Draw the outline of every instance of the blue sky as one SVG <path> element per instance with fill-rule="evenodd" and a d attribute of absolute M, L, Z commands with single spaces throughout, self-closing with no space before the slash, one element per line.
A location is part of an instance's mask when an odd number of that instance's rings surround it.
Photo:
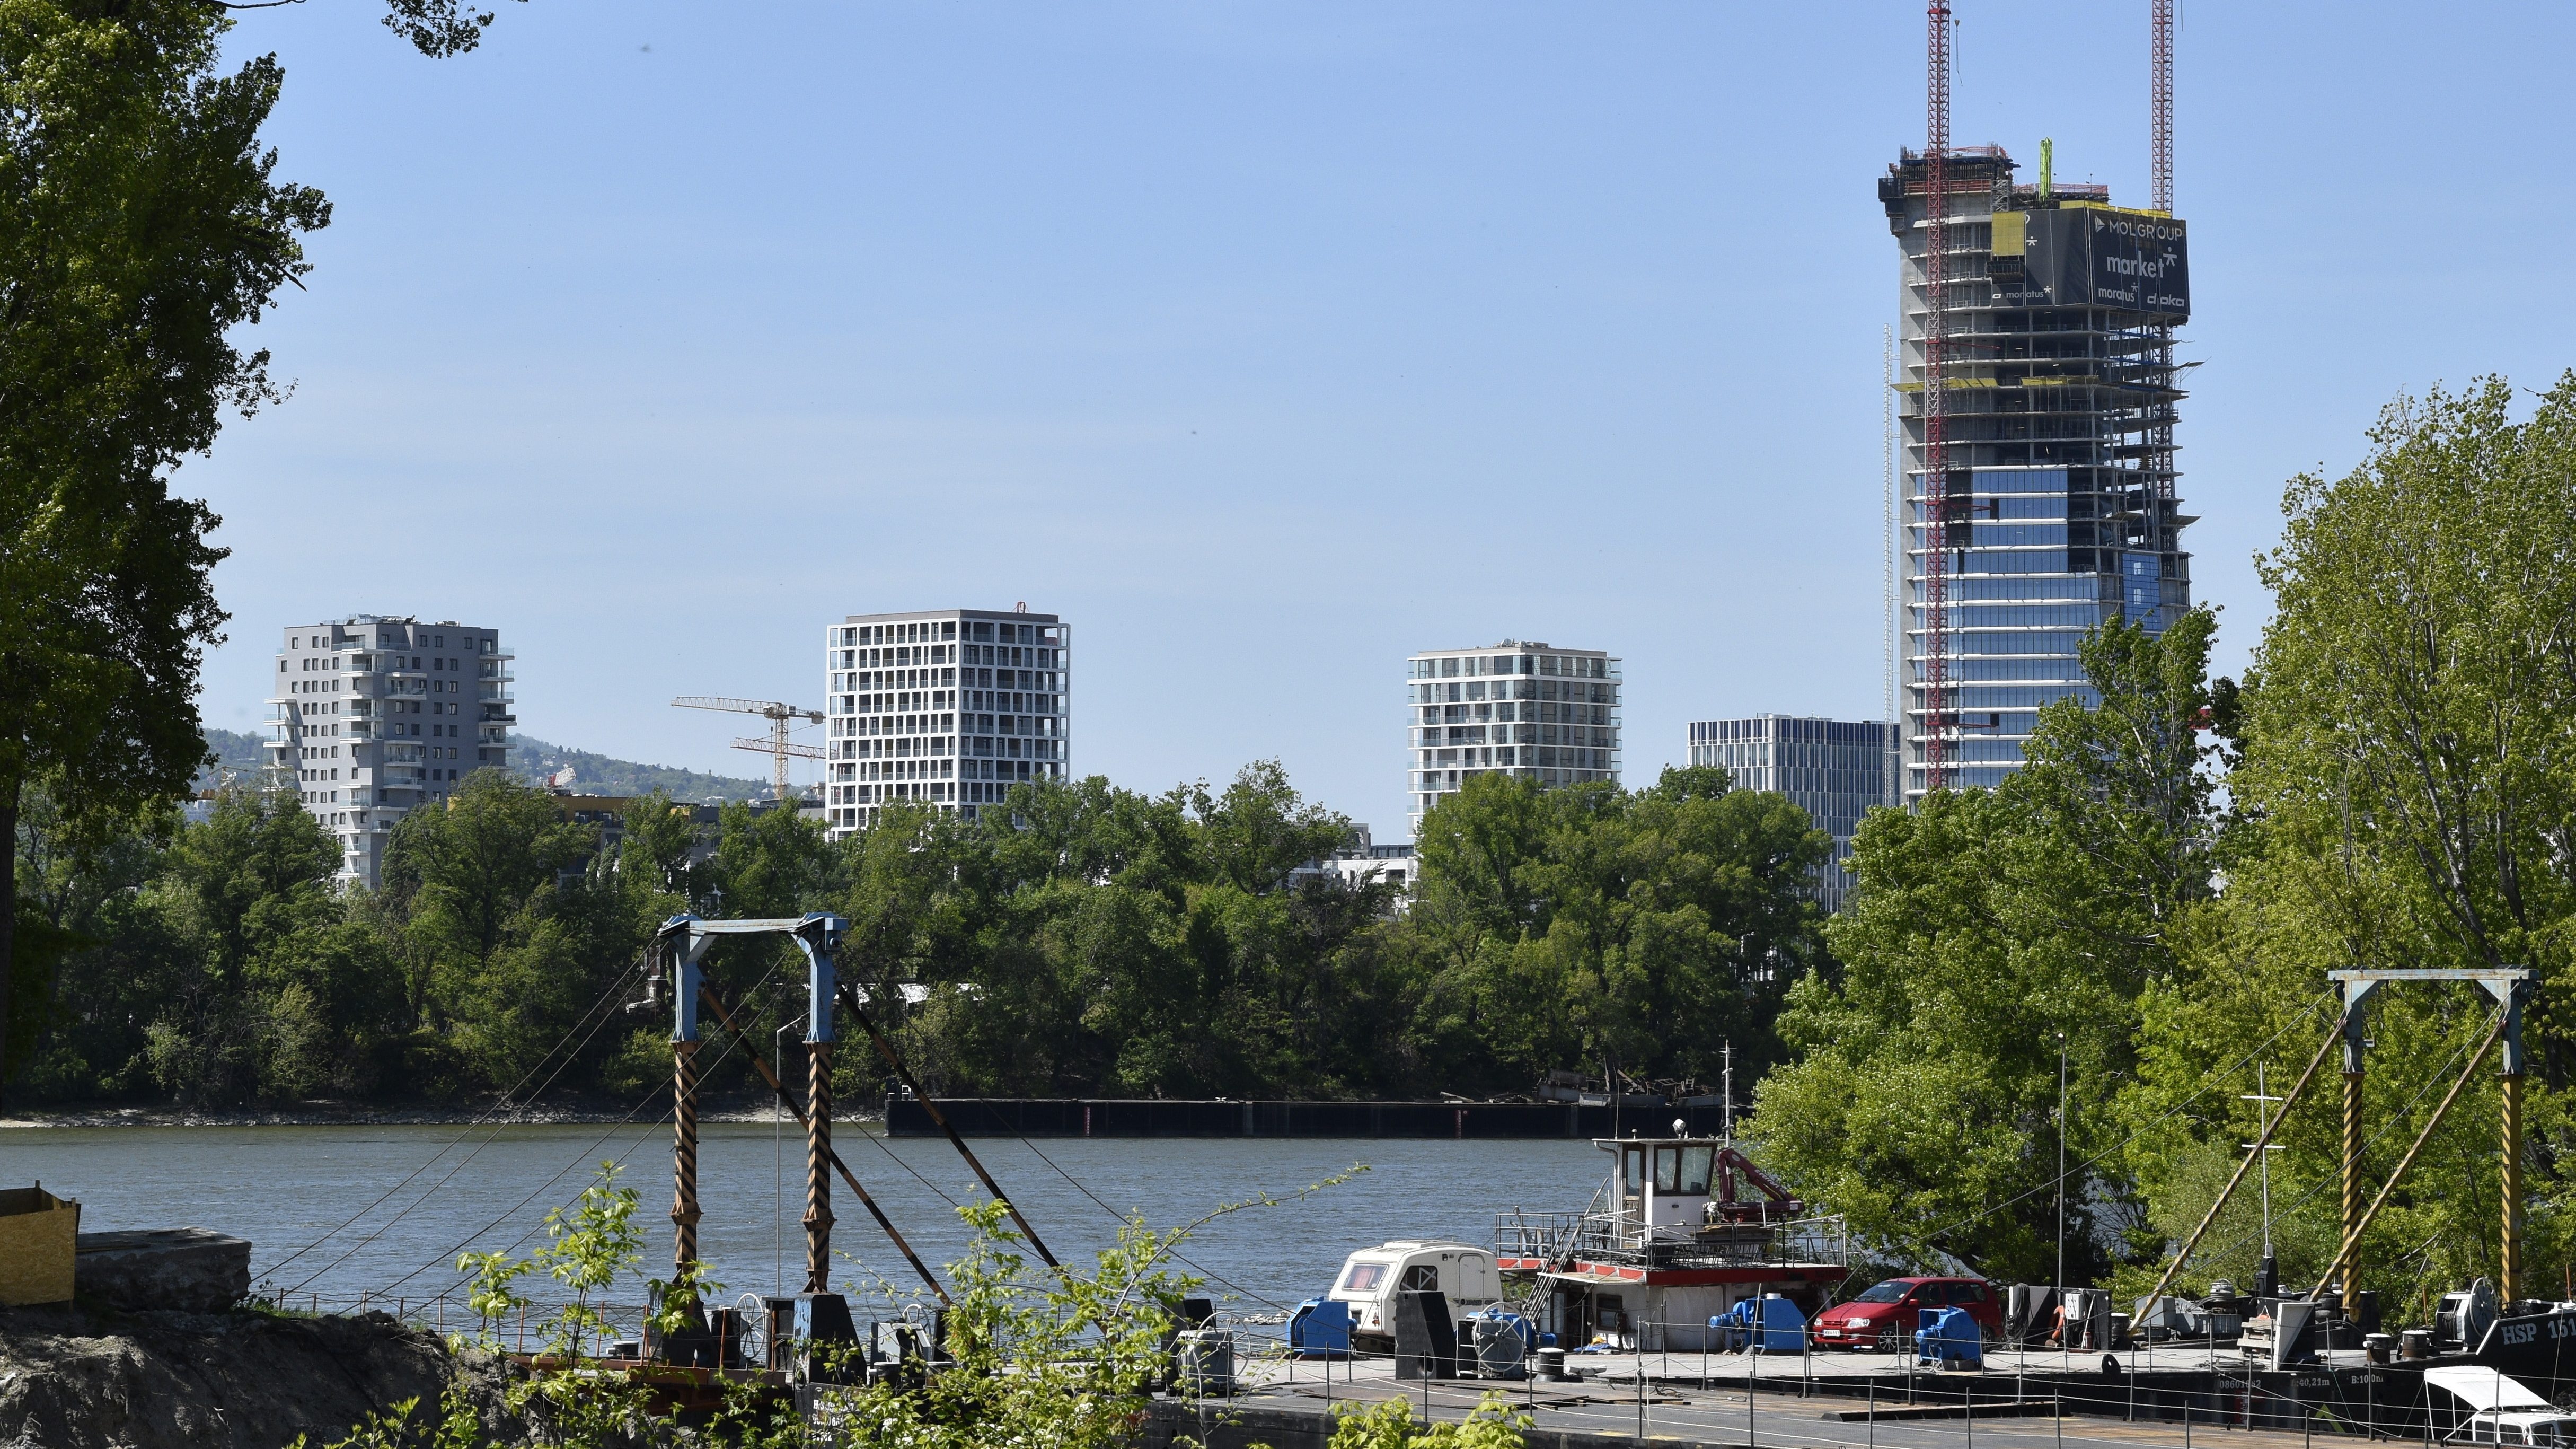
<path fill-rule="evenodd" d="M 1923 128 L 1919 5 L 1135 3 L 507 4 L 481 52 L 431 63 L 376 26 L 372 0 L 317 0 L 243 16 L 233 49 L 281 56 L 280 172 L 334 198 L 309 281 L 253 332 L 298 389 L 180 474 L 225 517 L 219 591 L 235 622 L 205 672 L 208 723 L 254 728 L 282 627 L 356 611 L 494 623 L 518 652 L 521 729 L 607 754 L 759 775 L 722 718 L 668 707 L 683 692 L 821 701 L 821 628 L 846 613 L 1027 603 L 1074 625 L 1075 768 L 1150 790 L 1275 756 L 1307 791 L 1396 839 L 1404 835 L 1403 660 L 1411 651 L 1530 637 L 1625 658 L 1628 780 L 1681 759 L 1687 720 L 1763 710 L 1870 717 L 1880 710 L 1880 330 L 1894 310 L 1895 262 L 1873 180 Z M 2193 394 L 2179 432 L 2199 598 L 2223 605 L 2222 667 L 2238 668 L 2266 609 L 2248 559 L 2274 537 L 2285 477 L 2353 463 L 2376 411 L 2396 393 L 2496 370 L 2538 387 L 2572 362 L 2564 255 L 2576 205 L 2557 146 L 2576 8 L 2185 4 L 2178 46 L 2177 203 L 2194 230 Z M 2050 135 L 2060 176 L 2146 199 L 2146 4 L 1960 2 L 1955 139 L 2004 144 L 2030 168 Z"/>

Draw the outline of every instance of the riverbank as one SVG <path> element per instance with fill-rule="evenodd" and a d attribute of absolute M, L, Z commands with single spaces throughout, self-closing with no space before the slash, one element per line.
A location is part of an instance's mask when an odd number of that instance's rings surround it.
<path fill-rule="evenodd" d="M 263 1107 L 229 1108 L 119 1104 L 75 1104 L 17 1109 L 0 1118 L 0 1129 L 148 1127 L 153 1128 L 230 1127 L 558 1125 L 607 1125 L 632 1121 L 643 1127 L 667 1118 L 667 1108 L 654 1119 L 643 1119 L 632 1103 L 573 1101 L 498 1108 L 491 1104 L 308 1102 Z M 706 1122 L 768 1123 L 776 1100 L 764 1091 L 725 1095 L 707 1094 L 699 1116 Z M 882 1112 L 843 1103 L 837 1110 L 836 1121 L 863 1123 L 882 1120 Z"/>

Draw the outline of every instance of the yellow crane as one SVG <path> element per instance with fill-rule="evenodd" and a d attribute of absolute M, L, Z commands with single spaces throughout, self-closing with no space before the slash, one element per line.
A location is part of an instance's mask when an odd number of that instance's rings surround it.
<path fill-rule="evenodd" d="M 790 742 L 789 732 L 798 722 L 821 723 L 822 713 L 783 702 L 746 700 L 726 697 L 686 696 L 674 698 L 673 706 L 758 715 L 771 722 L 768 738 L 739 738 L 731 742 L 734 748 L 769 754 L 773 761 L 773 788 L 777 801 L 791 804 L 795 799 L 789 780 L 789 759 L 794 758 L 824 759 L 825 751 L 818 747 Z"/>

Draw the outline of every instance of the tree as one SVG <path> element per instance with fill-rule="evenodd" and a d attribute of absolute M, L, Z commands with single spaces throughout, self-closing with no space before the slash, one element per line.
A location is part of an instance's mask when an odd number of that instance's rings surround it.
<path fill-rule="evenodd" d="M 2080 654 L 2096 700 L 2068 699 L 2044 707 L 2023 768 L 1994 789 L 1933 793 L 1916 812 L 1872 811 L 1854 843 L 1858 883 L 1850 908 L 1824 930 L 1840 971 L 1808 975 L 1792 986 L 1780 1029 L 1796 1060 L 1760 1083 L 1753 1131 L 1781 1175 L 1847 1214 L 1855 1229 L 1919 1257 L 1946 1250 L 1996 1276 L 2051 1276 L 2060 1139 L 2068 1152 L 2068 1273 L 2085 1282 L 2102 1268 L 2102 1213 L 2134 1211 L 2131 1182 L 2093 1158 L 2120 1139 L 2106 1088 L 2134 1072 L 2137 1028 L 2150 986 L 2175 978 L 2178 951 L 2212 893 L 2210 785 L 2194 730 L 2209 699 L 2204 670 L 2215 619 L 2195 611 L 2157 634 L 2114 620 L 2086 637 Z M 2061 1046 L 2078 1096 L 2068 1122 L 2057 1122 Z"/>
<path fill-rule="evenodd" d="M 0 833 L 13 838 L 27 784 L 45 778 L 66 813 L 113 815 L 183 793 L 205 756 L 193 699 L 200 656 L 224 619 L 210 589 L 212 513 L 167 491 L 166 474 L 183 456 L 210 448 L 225 407 L 247 411 L 278 397 L 264 352 L 242 352 L 234 329 L 258 321 L 280 287 L 307 270 L 298 236 L 328 223 L 329 207 L 317 191 L 274 180 L 275 155 L 257 137 L 278 95 L 282 75 L 272 57 L 217 71 L 222 12 L 190 0 L 101 5 L 54 0 L 6 0 L 0 14 L 0 328 Z M 15 881 L 0 878 L 0 1042 L 7 1042 L 14 959 Z M 15 1063 L 0 1059 L 0 1088 Z"/>
<path fill-rule="evenodd" d="M 2172 989 L 2151 995 L 2133 1117 L 2142 1127 L 2163 1118 L 2231 1060 L 2266 1042 L 2274 1091 L 2330 1028 L 2336 1007 L 2325 973 L 2343 968 L 2532 967 L 2541 977 L 2525 1026 L 2534 1071 L 2525 1111 L 2536 1205 L 2525 1271 L 2543 1283 L 2569 1259 L 2565 1147 L 2576 1028 L 2567 993 L 2576 896 L 2576 570 L 2576 374 L 2537 397 L 2526 419 L 2503 379 L 2393 403 L 2381 416 L 2362 464 L 2338 479 L 2303 474 L 2285 489 L 2282 543 L 2260 563 L 2276 605 L 2242 689 L 2212 714 L 2241 760 L 2227 780 L 2237 819 L 2224 838 L 2227 890 Z M 2364 1281 L 2394 1303 L 2496 1270 L 2495 1078 L 2481 1071 L 2359 1248 Z M 2380 1180 L 2493 1017 L 2481 991 L 2407 984 L 2373 996 L 2363 1174 Z M 2133 1152 L 2141 1180 L 2191 1196 L 2195 1154 L 2250 1140 L 2252 1112 L 2229 1102 L 2230 1110 L 2167 1117 Z M 2331 1226 L 2342 1147 L 2332 1091 L 2288 1117 L 2276 1175 Z M 2283 1260 L 2284 1273 L 2323 1271 L 2332 1233 Z"/>
<path fill-rule="evenodd" d="M 484 1083 L 506 1089 L 535 1064 L 630 955 L 635 923 L 618 912 L 594 911 L 586 866 L 597 846 L 594 829 L 563 820 L 551 797 L 492 768 L 471 773 L 443 809 L 418 809 L 403 816 L 388 843 L 383 874 L 407 968 L 407 993 L 416 1021 L 454 1040 Z"/>
<path fill-rule="evenodd" d="M 1771 1022 L 1783 992 L 1818 956 L 1816 908 L 1803 895 L 1829 856 L 1831 841 L 1781 796 L 1733 790 L 1724 770 L 1667 769 L 1652 788 L 1631 793 L 1604 784 L 1549 790 L 1526 778 L 1482 774 L 1427 815 L 1419 832 L 1420 892 L 1411 920 L 1441 961 L 1429 993 L 1430 1032 L 1455 1054 L 1481 1056 L 1486 1086 L 1574 1064 L 1614 1062 L 1631 1074 L 1715 1076 L 1730 1042 L 1750 1068 L 1769 1058 Z"/>

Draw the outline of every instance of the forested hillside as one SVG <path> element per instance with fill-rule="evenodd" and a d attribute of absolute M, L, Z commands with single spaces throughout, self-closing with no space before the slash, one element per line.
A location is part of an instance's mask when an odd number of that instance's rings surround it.
<path fill-rule="evenodd" d="M 585 794 L 640 796 L 660 792 L 679 802 L 700 803 L 768 798 L 773 792 L 768 781 L 745 777 L 728 777 L 667 766 L 644 764 L 559 745 L 515 733 L 509 738 L 509 771 L 524 782 L 542 786 L 550 775 L 567 768 L 574 771 L 573 789 Z"/>

